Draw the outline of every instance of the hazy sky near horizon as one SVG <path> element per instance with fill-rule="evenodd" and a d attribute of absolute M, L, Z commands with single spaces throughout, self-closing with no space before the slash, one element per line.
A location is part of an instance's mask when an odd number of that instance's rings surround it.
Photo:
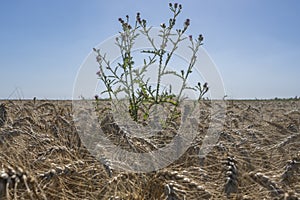
<path fill-rule="evenodd" d="M 118 17 L 124 17 L 127 13 L 133 20 L 138 11 L 153 26 L 159 26 L 161 22 L 165 22 L 170 18 L 171 14 L 168 9 L 168 3 L 173 1 L 152 0 L 148 1 L 111 0 L 107 1 L 91 0 L 87 1 L 77 0 L 13 0 L 0 2 L 0 99 L 13 98 L 31 98 L 35 96 L 42 99 L 71 99 L 75 78 L 80 66 L 91 51 L 93 47 L 120 31 Z M 191 20 L 191 26 L 187 33 L 193 35 L 204 34 L 204 47 L 216 65 L 224 82 L 224 87 L 229 98 L 258 98 L 291 97 L 300 96 L 300 1 L 296 0 L 281 1 L 277 0 L 180 0 L 183 6 L 183 11 L 179 18 L 179 27 L 187 17 Z"/>

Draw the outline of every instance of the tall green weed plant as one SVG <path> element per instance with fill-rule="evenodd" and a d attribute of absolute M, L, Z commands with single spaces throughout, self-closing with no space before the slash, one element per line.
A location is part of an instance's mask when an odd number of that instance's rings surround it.
<path fill-rule="evenodd" d="M 198 99 L 199 101 L 208 90 L 208 84 L 197 83 L 192 87 L 187 84 L 189 76 L 190 76 L 197 60 L 196 54 L 203 43 L 203 36 L 199 35 L 195 40 L 191 35 L 186 37 L 186 33 L 190 25 L 190 19 L 186 19 L 181 29 L 175 29 L 177 19 L 182 10 L 182 4 L 173 3 L 169 3 L 169 8 L 171 12 L 172 16 L 167 22 L 160 25 L 159 37 L 161 41 L 160 45 L 155 44 L 154 39 L 150 34 L 152 27 L 148 25 L 146 20 L 142 18 L 140 13 L 136 14 L 135 22 L 131 25 L 128 14 L 125 19 L 119 18 L 122 30 L 116 38 L 116 44 L 120 50 L 121 60 L 116 66 L 113 66 L 110 60 L 107 60 L 106 55 L 101 52 L 101 49 L 93 49 L 96 54 L 96 60 L 99 66 L 98 77 L 104 85 L 106 89 L 100 94 L 108 94 L 109 100 L 118 99 L 119 93 L 125 93 L 126 97 L 129 101 L 129 106 L 128 110 L 130 115 L 134 121 L 147 120 L 151 107 L 158 104 L 162 105 L 166 103 L 173 106 L 172 113 L 173 118 L 178 113 L 177 109 L 184 97 L 184 90 L 193 90 L 199 93 Z M 190 40 L 191 56 L 186 69 L 178 71 L 168 69 L 171 60 L 174 56 L 179 44 L 184 40 Z M 144 35 L 151 44 L 151 49 L 143 50 L 140 52 L 149 56 L 144 60 L 142 67 L 135 66 L 135 59 L 133 55 L 133 47 L 137 38 L 140 34 Z M 178 94 L 174 94 L 171 84 L 168 89 L 162 87 L 162 78 L 167 75 L 172 75 L 180 78 L 181 84 Z M 156 86 L 150 85 L 150 79 L 144 75 L 153 64 L 157 64 L 158 68 L 156 73 L 157 77 Z M 167 46 L 172 48 L 167 51 Z"/>

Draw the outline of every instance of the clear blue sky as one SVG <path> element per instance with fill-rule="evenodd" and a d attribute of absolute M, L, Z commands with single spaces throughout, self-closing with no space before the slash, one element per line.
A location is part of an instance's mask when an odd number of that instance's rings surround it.
<path fill-rule="evenodd" d="M 22 95 L 17 92 L 10 97 L 17 97 L 30 98 L 66 99 L 72 97 L 73 84 L 80 66 L 93 47 L 109 37 L 117 33 L 120 29 L 118 18 L 123 17 L 127 14 L 134 19 L 136 12 L 141 12 L 143 18 L 146 18 L 151 25 L 157 26 L 162 22 L 167 21 L 170 15 L 167 4 L 172 1 L 153 0 L 149 1 L 115 0 L 106 1 L 92 0 L 1 0 L 0 6 L 0 99 L 8 98 L 17 87 Z M 289 0 L 285 1 L 277 0 L 181 0 L 183 11 L 180 19 L 191 18 L 191 25 L 188 34 L 197 35 L 201 33 L 205 36 L 204 47 L 216 64 L 224 81 L 226 92 L 230 98 L 267 98 L 300 96 L 300 0 Z"/>

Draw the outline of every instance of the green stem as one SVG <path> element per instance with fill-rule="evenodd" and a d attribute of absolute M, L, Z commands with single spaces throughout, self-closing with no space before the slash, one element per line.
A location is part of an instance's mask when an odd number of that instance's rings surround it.
<path fill-rule="evenodd" d="M 183 91 L 184 91 L 185 88 L 186 90 L 186 83 L 189 75 L 196 62 L 196 53 L 197 53 L 199 48 L 201 44 L 198 40 L 195 46 L 192 40 L 192 46 L 191 48 L 193 52 L 191 60 L 189 64 L 188 70 L 187 71 L 185 75 L 185 77 L 183 77 L 183 82 L 178 96 L 176 102 L 179 104 L 180 99 Z"/>

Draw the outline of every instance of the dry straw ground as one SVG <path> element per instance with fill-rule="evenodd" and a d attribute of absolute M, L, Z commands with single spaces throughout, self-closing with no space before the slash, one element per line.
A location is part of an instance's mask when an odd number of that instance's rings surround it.
<path fill-rule="evenodd" d="M 224 128 L 217 143 L 205 159 L 199 160 L 198 151 L 210 122 L 218 123 L 217 113 L 208 113 L 209 102 L 202 102 L 204 117 L 199 125 L 197 138 L 193 142 L 187 152 L 171 165 L 158 171 L 150 173 L 136 173 L 116 171 L 107 164 L 102 164 L 89 153 L 82 144 L 75 128 L 72 116 L 72 103 L 68 101 L 27 101 L 23 100 L 11 101 L 0 101 L 0 199 L 169 199 L 300 199 L 300 136 L 299 132 L 300 122 L 300 100 L 260 101 L 228 101 Z M 129 138 L 129 143 L 123 144 L 125 148 L 137 148 L 140 143 L 136 138 Z M 112 135 L 110 139 L 118 143 L 125 142 Z"/>

